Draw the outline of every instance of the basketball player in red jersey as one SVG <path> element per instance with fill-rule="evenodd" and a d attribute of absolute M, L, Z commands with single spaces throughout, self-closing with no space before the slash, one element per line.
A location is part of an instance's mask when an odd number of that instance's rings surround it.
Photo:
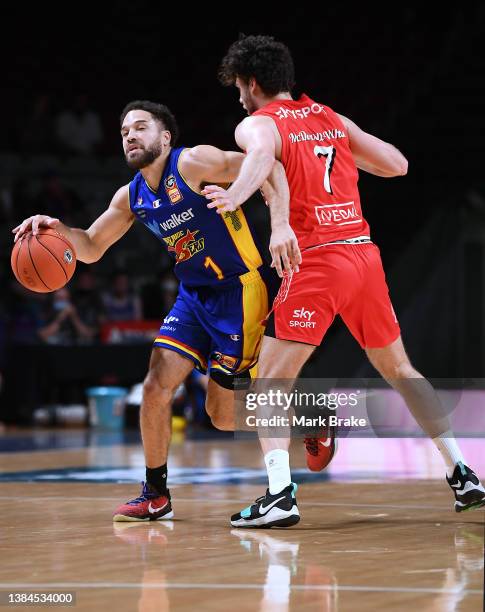
<path fill-rule="evenodd" d="M 455 508 L 457 512 L 485 505 L 485 491 L 475 474 L 466 464 L 433 388 L 410 363 L 401 339 L 400 330 L 390 299 L 378 248 L 371 241 L 369 227 L 362 214 L 358 186 L 358 168 L 383 178 L 407 174 L 407 160 L 395 147 L 361 130 L 355 123 L 305 95 L 295 101 L 290 93 L 294 83 L 293 63 L 288 47 L 268 36 L 243 36 L 231 46 L 222 63 L 220 77 L 225 86 L 235 84 L 240 94 L 240 101 L 250 116 L 237 125 L 235 136 L 237 143 L 246 153 L 238 178 L 227 191 L 217 186 L 208 186 L 204 193 L 218 213 L 235 210 L 264 182 L 276 158 L 282 161 L 286 171 L 290 190 L 290 223 L 296 234 L 302 254 L 300 272 L 289 275 L 283 283 L 268 322 L 260 356 L 259 379 L 295 379 L 337 315 L 341 317 L 376 369 L 401 395 L 417 421 L 436 444 L 447 464 L 447 480 L 455 494 Z M 291 482 L 288 451 L 290 438 L 260 438 L 270 483 L 265 495 L 230 519 L 234 527 L 291 526 L 300 520 L 295 498 L 296 485 Z M 331 435 L 322 439 L 306 439 L 307 462 L 311 470 L 323 469 L 334 455 L 334 440 Z"/>

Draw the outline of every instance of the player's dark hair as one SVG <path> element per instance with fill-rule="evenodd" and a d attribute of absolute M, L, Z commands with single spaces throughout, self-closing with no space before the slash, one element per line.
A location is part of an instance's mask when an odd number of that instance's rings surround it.
<path fill-rule="evenodd" d="M 122 126 L 124 119 L 129 112 L 133 110 L 141 110 L 149 112 L 163 127 L 171 133 L 171 145 L 173 146 L 177 141 L 179 134 L 179 129 L 175 118 L 171 111 L 165 105 L 145 100 L 137 100 L 131 102 L 126 105 L 121 114 L 120 123 Z"/>
<path fill-rule="evenodd" d="M 238 77 L 247 83 L 251 78 L 255 79 L 264 94 L 271 96 L 283 92 L 291 91 L 294 85 L 294 66 L 290 51 L 286 45 L 275 40 L 272 36 L 254 35 L 245 36 L 241 34 L 239 40 L 232 44 L 222 62 L 219 71 L 219 79 L 223 85 L 233 85 Z"/>

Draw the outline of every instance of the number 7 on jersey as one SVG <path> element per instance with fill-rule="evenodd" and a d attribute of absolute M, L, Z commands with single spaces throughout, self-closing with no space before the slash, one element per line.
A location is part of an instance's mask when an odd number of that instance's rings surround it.
<path fill-rule="evenodd" d="M 336 155 L 336 148 L 333 145 L 329 146 L 314 146 L 314 153 L 318 158 L 325 157 L 326 159 L 325 167 L 324 183 L 324 187 L 327 193 L 333 194 L 331 186 L 331 174 L 333 167 Z"/>

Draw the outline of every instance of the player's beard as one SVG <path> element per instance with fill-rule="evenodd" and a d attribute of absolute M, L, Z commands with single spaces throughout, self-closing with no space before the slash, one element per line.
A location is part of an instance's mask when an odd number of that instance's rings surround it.
<path fill-rule="evenodd" d="M 130 169 L 137 170 L 143 169 L 153 163 L 162 153 L 162 146 L 161 142 L 153 142 L 148 148 L 144 149 L 138 149 L 137 155 L 133 158 L 129 159 L 127 152 L 125 155 L 126 162 Z"/>
<path fill-rule="evenodd" d="M 258 108 L 253 102 L 251 98 L 249 97 L 244 100 L 244 106 L 246 111 L 248 115 L 252 115 Z"/>
<path fill-rule="evenodd" d="M 258 108 L 251 95 L 248 88 L 246 90 L 241 92 L 241 101 L 244 109 L 248 115 L 252 115 Z"/>

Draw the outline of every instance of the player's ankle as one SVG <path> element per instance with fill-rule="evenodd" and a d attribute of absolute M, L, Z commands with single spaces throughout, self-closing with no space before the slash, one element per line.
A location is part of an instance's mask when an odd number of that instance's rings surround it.
<path fill-rule="evenodd" d="M 452 476 L 456 466 L 459 463 L 467 464 L 459 446 L 452 432 L 450 430 L 443 433 L 432 440 L 440 452 L 446 464 L 446 469 L 448 477 Z"/>
<path fill-rule="evenodd" d="M 167 464 L 165 464 L 156 468 L 152 468 L 146 467 L 146 480 L 150 487 L 154 489 L 161 495 L 168 495 L 167 484 Z"/>
<path fill-rule="evenodd" d="M 264 458 L 267 470 L 269 483 L 269 490 L 271 495 L 275 495 L 291 484 L 291 474 L 289 464 L 289 455 L 288 451 L 281 449 L 275 449 L 266 453 Z"/>

